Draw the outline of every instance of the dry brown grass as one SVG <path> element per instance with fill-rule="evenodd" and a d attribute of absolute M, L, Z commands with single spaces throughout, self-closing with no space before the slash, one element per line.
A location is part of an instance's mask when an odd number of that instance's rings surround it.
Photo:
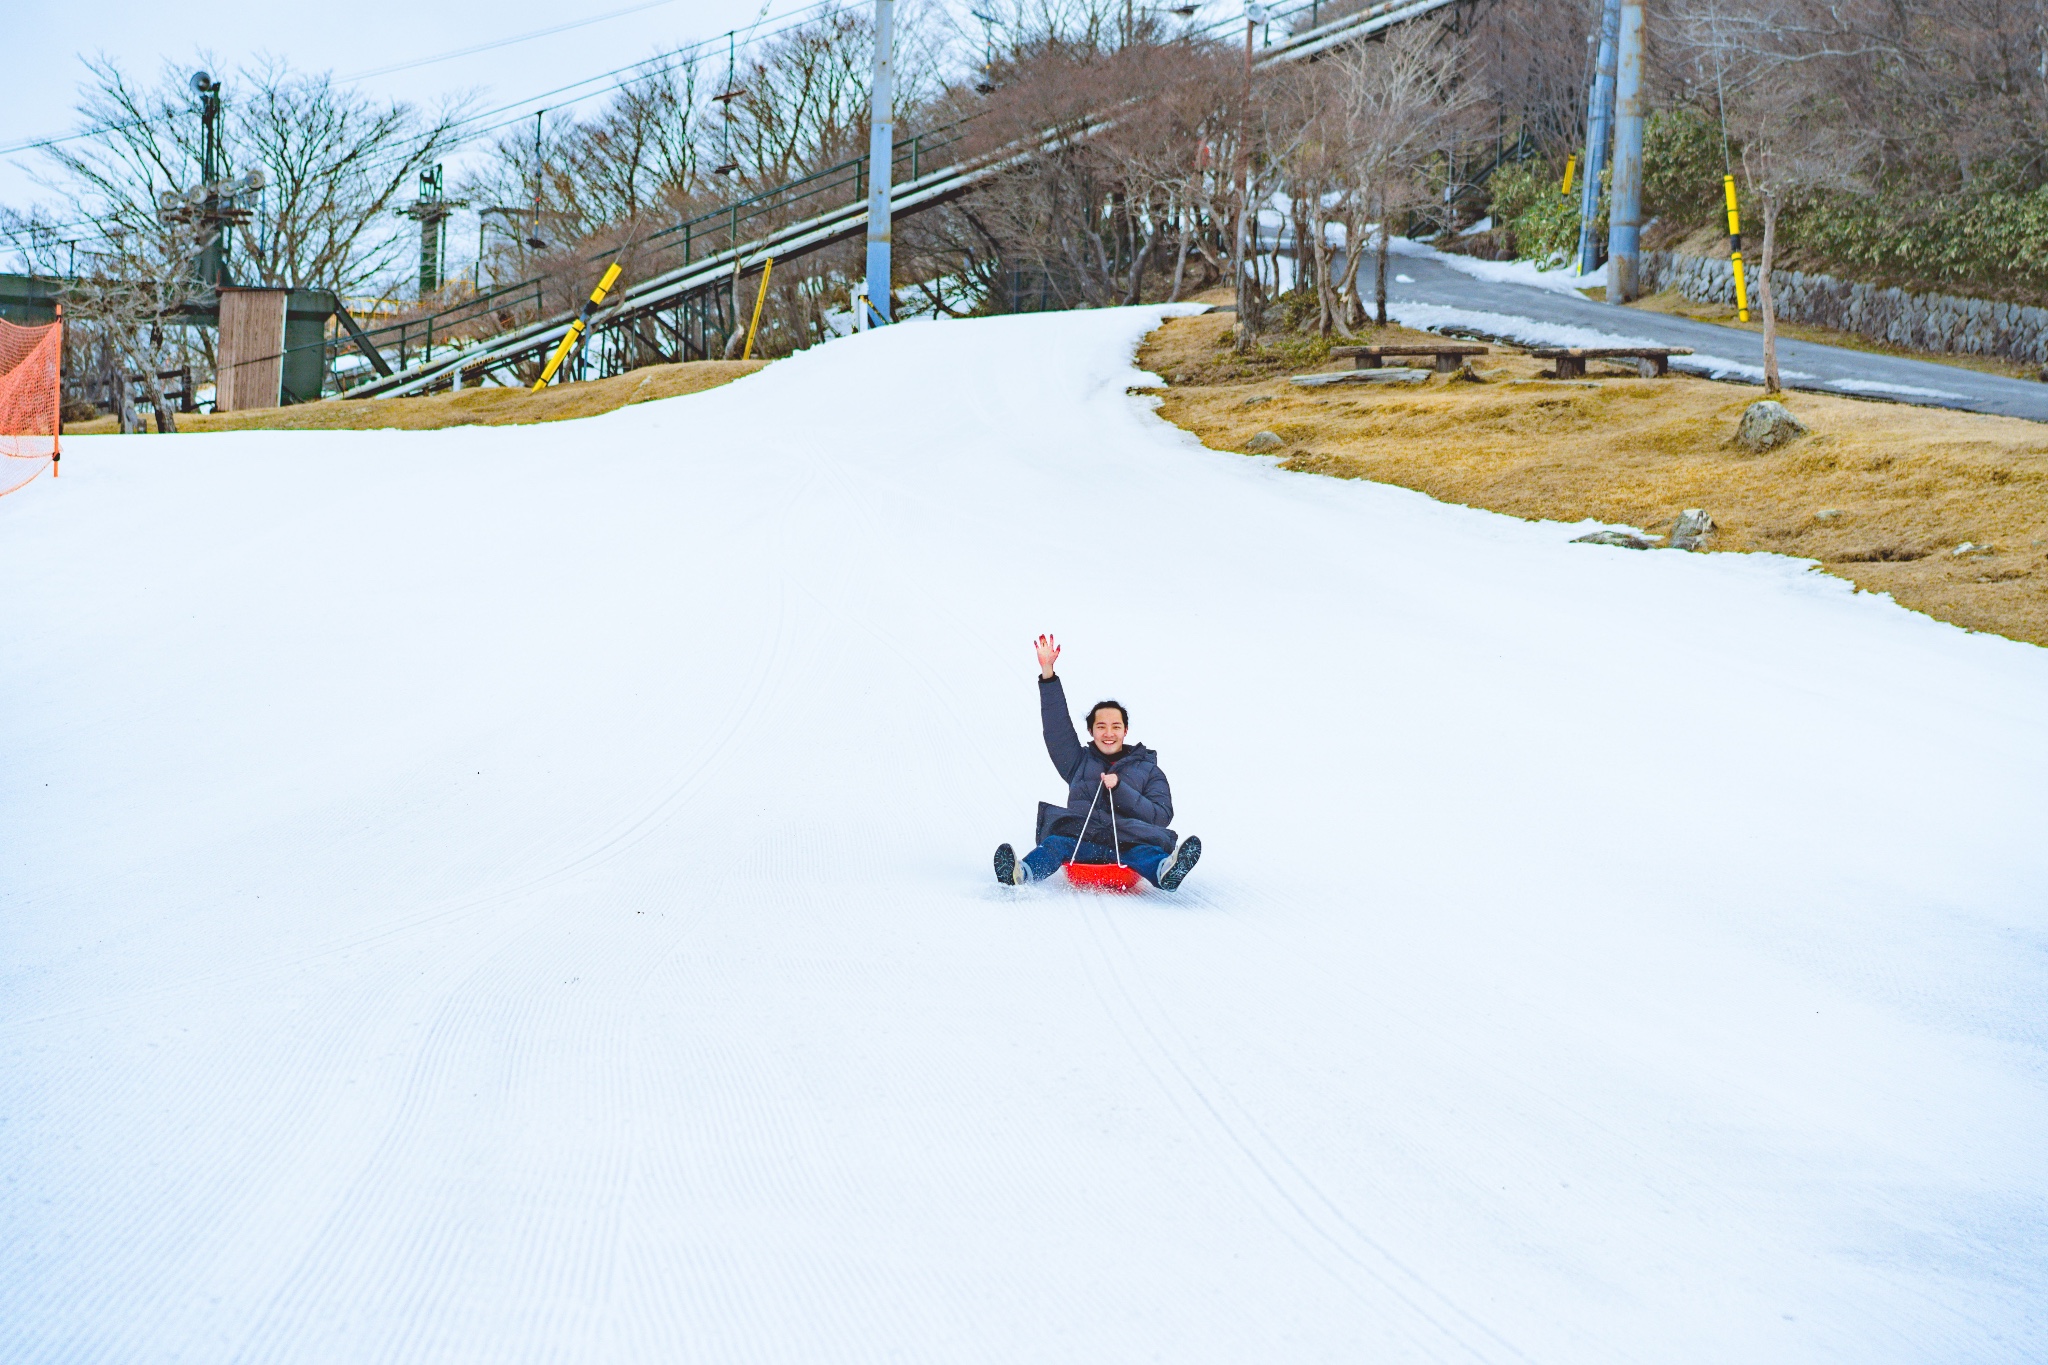
<path fill-rule="evenodd" d="M 768 361 L 705 361 L 643 368 L 614 378 L 554 385 L 538 394 L 511 388 L 484 388 L 412 398 L 347 400 L 335 399 L 274 409 L 218 414 L 183 414 L 178 419 L 179 433 L 250 430 L 359 430 L 382 429 L 428 430 L 467 425 L 505 425 L 558 421 L 597 415 L 631 404 L 672 397 L 716 387 L 761 369 Z M 111 434 L 118 428 L 114 417 L 102 417 L 91 422 L 67 425 L 66 434 Z"/>
<path fill-rule="evenodd" d="M 1542 363 L 1510 351 L 1481 359 L 1482 384 L 1438 377 L 1418 387 L 1296 388 L 1279 375 L 1216 378 L 1231 318 L 1212 314 L 1170 321 L 1148 339 L 1139 363 L 1168 380 L 1161 414 L 1220 450 L 1239 450 L 1260 429 L 1285 439 L 1284 468 L 1401 485 L 1450 501 L 1525 517 L 1573 521 L 1591 517 L 1662 532 L 1687 507 L 1707 508 L 1719 528 L 1710 542 L 1716 551 L 1769 551 L 1819 560 L 1828 571 L 1947 622 L 2048 645 L 2048 426 L 2019 420 L 1798 392 L 1783 399 L 1814 433 L 1768 455 L 1751 455 L 1732 444 L 1734 426 L 1761 389 L 1691 378 L 1594 377 L 1583 383 L 1539 380 Z M 1991 548 L 1989 553 L 1952 554 L 1964 541 Z"/>

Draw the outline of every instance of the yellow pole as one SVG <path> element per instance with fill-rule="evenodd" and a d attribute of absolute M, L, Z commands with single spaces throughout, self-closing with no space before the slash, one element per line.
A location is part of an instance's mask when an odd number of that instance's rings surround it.
<path fill-rule="evenodd" d="M 1576 166 L 1576 158 L 1575 154 L 1568 157 L 1560 189 L 1561 197 L 1569 197 L 1571 193 Z"/>
<path fill-rule="evenodd" d="M 750 358 L 772 268 L 773 257 L 766 257 L 763 272 L 752 314 L 742 357 L 743 361 Z"/>
<path fill-rule="evenodd" d="M 1724 175 L 1724 190 L 1729 234 L 1731 239 L 1731 263 L 1739 320 L 1746 323 L 1750 320 L 1747 299 L 1736 188 L 1732 173 Z"/>
<path fill-rule="evenodd" d="M 548 384 L 582 335 L 594 313 L 620 274 L 622 267 L 614 261 L 609 267 L 576 318 L 572 321 L 566 334 L 550 358 L 542 374 L 533 386 L 531 392 L 537 393 Z"/>

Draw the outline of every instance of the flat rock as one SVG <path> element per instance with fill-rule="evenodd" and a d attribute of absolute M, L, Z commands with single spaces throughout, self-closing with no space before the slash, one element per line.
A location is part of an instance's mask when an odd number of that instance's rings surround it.
<path fill-rule="evenodd" d="M 1602 529 L 1574 539 L 1572 543 L 1578 543 L 1611 546 L 1636 550 L 1646 550 L 1652 548 L 1651 542 L 1639 536 L 1627 532 L 1609 529 Z"/>
<path fill-rule="evenodd" d="M 1297 386 L 1312 387 L 1340 384 L 1417 384 L 1426 382 L 1432 370 L 1407 367 L 1383 367 L 1296 376 L 1291 377 L 1289 382 Z"/>
<path fill-rule="evenodd" d="M 1736 434 L 1737 444 L 1754 453 L 1761 453 L 1781 447 L 1808 433 L 1810 429 L 1796 419 L 1782 403 L 1774 400 L 1760 400 L 1745 409 Z"/>

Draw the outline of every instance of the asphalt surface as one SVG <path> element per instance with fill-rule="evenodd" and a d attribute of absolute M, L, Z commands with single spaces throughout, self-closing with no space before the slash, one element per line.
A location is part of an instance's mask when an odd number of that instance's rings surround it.
<path fill-rule="evenodd" d="M 1425 304 L 1591 330 L 1662 345 L 1692 348 L 1696 356 L 1674 358 L 1673 366 L 1710 377 L 1761 381 L 1762 338 L 1754 332 L 1593 301 L 1573 293 L 1482 279 L 1451 268 L 1434 257 L 1401 255 L 1390 264 L 1389 300 L 1395 304 Z M 1780 376 L 1787 387 L 2048 421 L 2048 383 L 2018 380 L 1949 365 L 1782 338 L 1778 344 Z M 1432 330 L 1468 330 L 1510 340 L 1526 340 L 1511 327 L 1492 328 L 1431 321 Z M 1600 344 L 1575 338 L 1571 344 Z"/>

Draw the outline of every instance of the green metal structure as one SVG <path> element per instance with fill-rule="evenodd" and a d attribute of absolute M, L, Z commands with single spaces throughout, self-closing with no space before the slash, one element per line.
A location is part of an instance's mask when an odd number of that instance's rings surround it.
<path fill-rule="evenodd" d="M 46 325 L 55 319 L 65 281 L 59 278 L 28 275 L 0 274 L 0 319 L 24 326 Z"/>
<path fill-rule="evenodd" d="M 287 295 L 281 401 L 288 404 L 318 400 L 326 380 L 327 323 L 341 311 L 335 292 L 317 289 L 292 289 Z M 73 282 L 60 277 L 0 274 L 0 318 L 24 326 L 44 325 L 54 321 L 66 286 Z M 189 303 L 174 314 L 171 320 L 181 326 L 218 327 L 218 303 L 212 298 Z"/>

